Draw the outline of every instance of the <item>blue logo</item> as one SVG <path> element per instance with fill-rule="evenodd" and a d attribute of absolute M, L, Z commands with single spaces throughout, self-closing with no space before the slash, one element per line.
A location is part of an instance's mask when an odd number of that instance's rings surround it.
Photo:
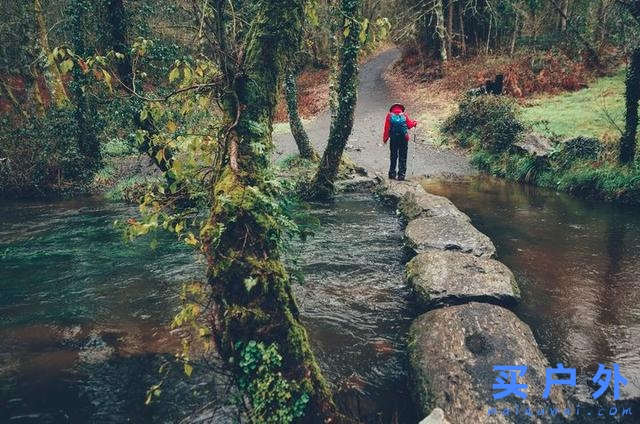
<path fill-rule="evenodd" d="M 495 391 L 493 395 L 493 399 L 501 399 L 511 395 L 524 399 L 527 399 L 527 384 L 519 383 L 518 379 L 525 376 L 528 367 L 524 365 L 495 365 L 492 370 L 499 372 L 492 387 Z M 602 364 L 598 364 L 599 368 L 592 379 L 600 388 L 591 394 L 594 399 L 598 399 L 613 384 L 613 399 L 618 401 L 620 394 L 620 386 L 627 386 L 628 380 L 621 375 L 618 364 L 613 364 L 612 370 L 607 368 Z M 556 368 L 546 368 L 545 387 L 542 397 L 546 400 L 549 396 L 552 386 L 559 385 L 576 386 L 576 368 L 565 368 L 562 363 L 558 363 Z"/>

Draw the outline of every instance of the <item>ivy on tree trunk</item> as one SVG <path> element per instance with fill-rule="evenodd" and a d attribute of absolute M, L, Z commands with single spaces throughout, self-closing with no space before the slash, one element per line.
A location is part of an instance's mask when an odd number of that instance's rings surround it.
<path fill-rule="evenodd" d="M 308 136 L 305 130 L 299 115 L 297 96 L 298 92 L 297 85 L 296 76 L 293 72 L 289 72 L 285 78 L 285 95 L 287 106 L 290 126 L 293 137 L 297 145 L 299 152 L 301 158 L 312 160 L 316 160 L 317 156 L 311 144 Z"/>
<path fill-rule="evenodd" d="M 96 127 L 98 117 L 95 102 L 90 99 L 86 91 L 89 85 L 88 76 L 77 66 L 73 67 L 71 87 L 76 107 L 75 113 L 78 130 L 77 141 L 79 151 L 84 157 L 86 161 L 86 170 L 95 171 L 100 167 L 102 160 Z M 87 0 L 74 0 L 69 6 L 69 15 L 71 22 L 71 36 L 74 53 L 82 57 L 87 55 L 84 30 L 86 26 L 86 19 L 90 6 Z"/>
<path fill-rule="evenodd" d="M 117 66 L 119 77 L 123 84 L 130 88 L 131 84 L 131 60 L 126 35 L 127 34 L 126 13 L 123 2 L 123 0 L 106 0 L 105 5 L 107 12 L 107 18 L 110 29 L 111 41 L 111 46 L 114 51 L 123 55 L 122 59 L 118 61 Z"/>
<path fill-rule="evenodd" d="M 57 107 L 63 107 L 68 105 L 69 101 L 62 78 L 60 70 L 55 60 L 49 60 L 49 56 L 51 52 L 48 39 L 48 28 L 46 22 L 41 0 L 34 0 L 34 9 L 37 32 L 38 44 L 44 55 L 47 63 L 44 69 L 44 74 L 47 87 L 50 92 Z"/>
<path fill-rule="evenodd" d="M 304 0 L 273 0 L 259 2 L 247 36 L 243 66 L 223 104 L 227 122 L 235 122 L 229 135 L 231 160 L 229 164 L 212 188 L 214 200 L 208 223 L 202 230 L 203 250 L 208 262 L 208 278 L 215 306 L 212 319 L 215 339 L 222 358 L 231 363 L 237 376 L 242 376 L 244 387 L 251 387 L 259 376 L 243 373 L 242 364 L 244 348 L 253 345 L 276 346 L 282 361 L 279 372 L 288 382 L 290 399 L 308 399 L 301 420 L 313 423 L 340 422 L 328 385 L 322 375 L 310 347 L 307 333 L 300 320 L 300 314 L 292 293 L 289 276 L 281 259 L 281 249 L 287 222 L 278 200 L 281 193 L 277 182 L 270 171 L 270 156 L 273 149 L 272 126 L 277 100 L 278 89 L 288 63 L 291 46 L 300 44 Z M 256 413 L 258 407 L 251 400 L 264 401 L 245 392 L 245 396 Z M 264 422 L 265 417 L 257 416 L 253 421 Z"/>
<path fill-rule="evenodd" d="M 343 152 L 352 129 L 357 96 L 358 80 L 358 55 L 360 48 L 360 36 L 361 24 L 359 20 L 359 15 L 361 8 L 361 0 L 342 0 L 341 7 L 344 18 L 343 24 L 345 35 L 341 50 L 341 68 L 338 83 L 338 100 L 337 109 L 331 123 L 328 143 L 317 171 L 312 182 L 310 190 L 307 194 L 309 198 L 325 198 L 333 194 L 333 184 L 337 175 Z"/>

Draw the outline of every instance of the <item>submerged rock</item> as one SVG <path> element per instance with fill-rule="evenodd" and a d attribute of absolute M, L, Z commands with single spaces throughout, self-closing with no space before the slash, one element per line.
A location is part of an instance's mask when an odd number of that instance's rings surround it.
<path fill-rule="evenodd" d="M 92 331 L 88 340 L 78 354 L 80 361 L 91 364 L 93 364 L 107 361 L 109 359 L 115 354 L 115 348 L 107 344 L 97 331 Z"/>
<path fill-rule="evenodd" d="M 559 411 L 553 419 L 551 409 L 562 411 L 568 406 L 560 386 L 553 386 L 549 399 L 541 399 L 545 386 L 545 370 L 548 364 L 537 345 L 530 329 L 509 310 L 492 304 L 472 302 L 467 304 L 437 309 L 424 314 L 414 321 L 410 329 L 409 352 L 411 371 L 411 390 L 420 411 L 426 415 L 435 407 L 441 408 L 452 423 L 501 423 L 564 422 Z M 512 395 L 498 400 L 493 400 L 493 394 L 502 390 L 491 388 L 499 374 L 492 368 L 498 365 L 527 365 L 527 370 L 516 382 L 528 385 L 523 390 L 527 395 L 526 400 Z M 538 411 L 544 407 L 546 412 L 544 416 L 536 417 Z M 526 414 L 527 407 L 533 413 L 533 417 Z M 504 415 L 505 408 L 509 408 L 509 415 Z"/>
<path fill-rule="evenodd" d="M 469 221 L 453 216 L 436 216 L 438 217 L 418 218 L 410 221 L 405 230 L 405 237 L 407 246 L 417 253 L 433 250 L 454 250 L 475 255 L 481 257 L 491 257 L 495 252 L 495 247 L 489 238 L 472 226 Z"/>
<path fill-rule="evenodd" d="M 418 255 L 407 264 L 406 270 L 407 280 L 416 292 L 419 302 L 424 308 L 429 309 L 441 306 L 458 304 L 473 301 L 480 301 L 511 306 L 520 300 L 520 293 L 513 273 L 503 264 L 493 259 L 483 258 L 457 252 L 432 250 Z"/>

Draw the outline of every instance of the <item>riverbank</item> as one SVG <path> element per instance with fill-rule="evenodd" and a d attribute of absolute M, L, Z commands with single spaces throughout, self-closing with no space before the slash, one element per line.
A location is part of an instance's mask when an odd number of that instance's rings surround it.
<path fill-rule="evenodd" d="M 620 71 L 616 75 L 600 79 L 590 87 L 576 92 L 533 100 L 530 104 L 520 105 L 507 97 L 489 96 L 466 97 L 461 100 L 458 110 L 445 121 L 442 127 L 443 133 L 460 146 L 469 149 L 472 164 L 478 169 L 493 175 L 519 182 L 566 192 L 585 198 L 630 204 L 640 204 L 640 165 L 638 161 L 623 166 L 618 164 L 619 128 L 623 127 L 622 116 L 624 109 L 624 72 Z"/>

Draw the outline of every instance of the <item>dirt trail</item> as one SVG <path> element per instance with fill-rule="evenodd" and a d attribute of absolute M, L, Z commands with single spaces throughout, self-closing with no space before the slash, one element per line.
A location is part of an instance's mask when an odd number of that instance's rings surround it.
<path fill-rule="evenodd" d="M 400 56 L 399 49 L 393 48 L 379 54 L 361 67 L 358 97 L 353 130 L 348 142 L 346 152 L 354 161 L 371 172 L 386 174 L 388 167 L 388 145 L 381 145 L 384 120 L 390 104 L 394 101 L 402 101 L 402 99 L 393 99 L 389 89 L 382 75 L 390 65 Z M 428 143 L 413 143 L 413 134 L 409 147 L 407 170 L 407 176 L 462 176 L 476 173 L 469 164 L 468 159 L 460 152 L 438 148 Z M 317 151 L 321 153 L 325 148 L 329 131 L 330 119 L 329 112 L 327 111 L 319 115 L 310 123 L 306 125 L 306 129 Z M 274 135 L 276 146 L 276 156 L 280 158 L 297 152 L 295 143 L 289 131 Z M 423 134 L 418 125 L 416 139 L 421 140 Z M 407 110 L 412 118 L 418 115 L 418 111 Z"/>

